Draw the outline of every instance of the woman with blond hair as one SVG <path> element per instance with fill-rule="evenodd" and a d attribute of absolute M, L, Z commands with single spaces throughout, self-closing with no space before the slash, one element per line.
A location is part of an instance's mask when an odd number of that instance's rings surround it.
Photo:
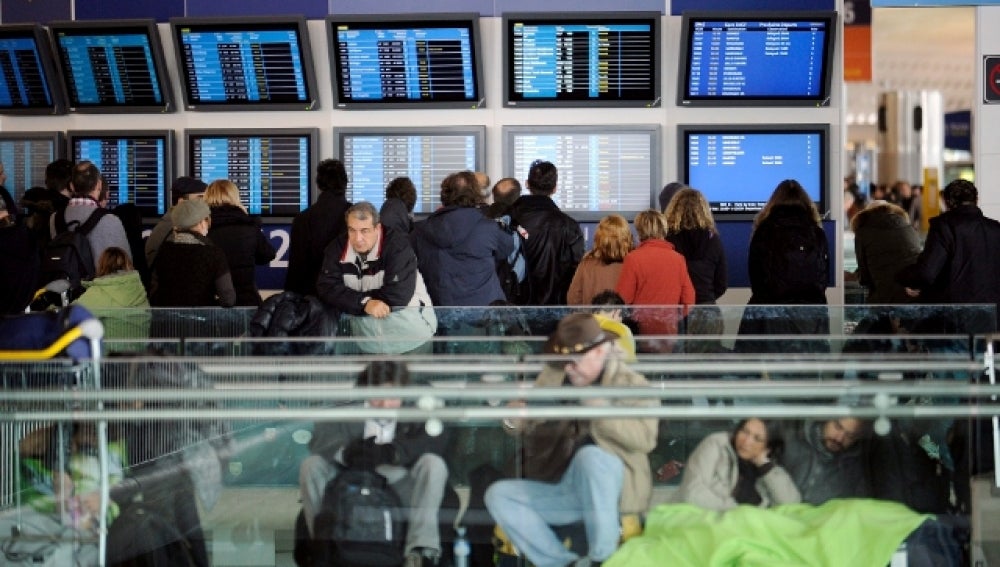
<path fill-rule="evenodd" d="M 689 275 L 684 257 L 675 250 L 674 245 L 666 240 L 666 220 L 659 211 L 649 209 L 638 214 L 633 222 L 640 241 L 639 246 L 625 257 L 621 274 L 615 290 L 629 305 L 650 306 L 681 306 L 681 308 L 644 308 L 636 310 L 635 318 L 639 324 L 641 335 L 677 334 L 678 323 L 687 312 L 687 308 L 695 302 L 695 291 Z M 657 341 L 642 343 L 647 350 L 660 351 L 671 350 L 673 346 Z"/>
<path fill-rule="evenodd" d="M 206 188 L 204 200 L 211 210 L 211 223 L 208 233 L 208 238 L 223 250 L 227 260 L 237 297 L 236 306 L 259 306 L 262 302 L 255 280 L 255 266 L 265 265 L 275 258 L 276 251 L 261 230 L 259 222 L 248 214 L 246 207 L 242 204 L 237 186 L 231 180 L 221 179 L 211 182 Z"/>
<path fill-rule="evenodd" d="M 604 291 L 615 289 L 622 269 L 624 258 L 634 247 L 633 236 L 627 220 L 617 213 L 603 217 L 594 231 L 594 247 L 584 255 L 576 271 L 568 289 L 567 298 L 567 305 L 583 305 L 590 304 L 596 295 Z"/>

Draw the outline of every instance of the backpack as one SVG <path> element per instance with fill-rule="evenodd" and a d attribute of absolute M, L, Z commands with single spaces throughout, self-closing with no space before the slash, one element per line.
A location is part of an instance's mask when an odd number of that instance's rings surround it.
<path fill-rule="evenodd" d="M 497 272 L 501 288 L 509 302 L 515 304 L 522 304 L 522 300 L 527 299 L 526 281 L 527 267 L 524 252 L 524 237 L 519 227 L 511 220 L 509 215 L 504 215 L 496 220 L 501 229 L 514 240 L 514 251 L 505 259 L 500 261 L 497 266 Z"/>
<path fill-rule="evenodd" d="M 814 297 L 823 296 L 826 285 L 829 258 L 825 248 L 817 240 L 814 232 L 796 227 L 789 230 L 780 230 L 774 241 L 777 245 L 774 250 L 771 265 L 776 269 L 770 278 L 771 292 L 775 298 L 780 298 L 784 301 L 793 302 L 807 301 Z"/>
<path fill-rule="evenodd" d="M 85 222 L 74 221 L 67 225 L 64 211 L 59 211 L 54 214 L 56 236 L 45 245 L 42 251 L 41 270 L 43 284 L 56 280 L 69 279 L 72 290 L 79 290 L 82 281 L 94 279 L 96 268 L 96 263 L 88 236 L 100 221 L 109 211 L 102 208 L 96 208 Z"/>
<path fill-rule="evenodd" d="M 348 468 L 340 472 L 325 488 L 321 509 L 315 520 L 315 539 L 319 542 L 315 564 L 360 567 L 398 566 L 403 562 L 406 531 L 405 515 L 399 498 L 386 479 L 373 470 Z"/>

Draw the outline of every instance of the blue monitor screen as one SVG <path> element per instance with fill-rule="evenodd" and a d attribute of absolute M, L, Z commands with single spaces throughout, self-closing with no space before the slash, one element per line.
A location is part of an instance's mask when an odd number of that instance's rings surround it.
<path fill-rule="evenodd" d="M 187 135 L 188 169 L 193 176 L 208 183 L 218 179 L 229 179 L 239 188 L 241 201 L 251 214 L 266 217 L 291 217 L 308 207 L 310 200 L 311 174 L 315 159 L 317 133 L 315 129 L 284 131 L 279 129 L 272 131 L 208 131 L 188 130 Z"/>
<path fill-rule="evenodd" d="M 266 20 L 210 21 L 171 19 L 187 108 L 191 110 L 214 106 L 220 109 L 241 105 L 255 105 L 259 109 L 271 108 L 285 110 L 297 109 L 308 110 L 316 107 L 316 90 L 313 85 L 311 58 L 308 53 L 308 35 L 304 19 L 284 21 L 271 18 Z"/>
<path fill-rule="evenodd" d="M 478 16 L 457 16 L 451 19 L 405 19 L 395 20 L 391 17 L 378 17 L 372 20 L 340 17 L 328 17 L 332 71 L 336 85 L 335 94 L 337 107 L 344 108 L 357 104 L 367 104 L 371 107 L 396 103 L 414 105 L 442 103 L 457 107 L 475 108 L 481 104 L 478 45 Z"/>
<path fill-rule="evenodd" d="M 117 24 L 94 28 L 84 23 L 52 24 L 59 61 L 68 92 L 71 108 L 75 110 L 100 109 L 165 111 L 170 109 L 171 98 L 162 60 L 162 51 L 154 24 L 121 25 Z"/>
<path fill-rule="evenodd" d="M 732 16 L 725 14 L 686 14 L 684 18 L 684 33 L 680 105 L 718 102 L 734 104 L 752 103 L 828 105 L 836 18 L 834 13 L 766 13 Z"/>
<path fill-rule="evenodd" d="M 682 180 L 705 195 L 713 212 L 717 214 L 755 214 L 763 208 L 777 185 L 783 180 L 794 179 L 800 183 L 821 210 L 825 210 L 826 201 L 827 149 L 827 126 L 807 126 L 783 128 L 779 126 L 769 129 L 749 127 L 681 127 Z"/>
<path fill-rule="evenodd" d="M 37 186 L 45 186 L 45 170 L 47 165 L 62 155 L 62 134 L 54 132 L 45 133 L 37 132 L 0 134 L 0 161 L 3 165 L 7 179 L 5 185 L 19 203 L 27 189 Z"/>
<path fill-rule="evenodd" d="M 561 16 L 554 14 L 504 14 L 505 52 L 505 106 L 539 106 L 544 103 L 585 104 L 600 102 L 623 104 L 629 103 L 633 106 L 654 106 L 659 104 L 659 78 L 658 65 L 659 13 L 620 14 L 591 13 Z"/>
<path fill-rule="evenodd" d="M 441 130 L 427 129 L 344 129 L 335 130 L 337 145 L 349 179 L 347 199 L 352 202 L 367 201 L 378 207 L 383 203 L 387 184 L 397 177 L 410 177 L 417 189 L 416 213 L 431 213 L 440 206 L 440 183 L 448 174 L 465 170 L 482 170 L 484 128 L 464 129 L 449 128 Z"/>
<path fill-rule="evenodd" d="M 62 110 L 61 90 L 53 88 L 53 69 L 48 40 L 43 29 L 35 25 L 25 26 L 0 26 L 0 112 L 34 111 L 54 114 Z"/>
<path fill-rule="evenodd" d="M 173 159 L 173 131 L 139 132 L 118 133 L 112 132 L 77 132 L 69 131 L 68 136 L 74 162 L 90 161 L 101 171 L 108 193 L 108 207 L 112 208 L 122 203 L 134 203 L 144 216 L 151 217 L 164 214 L 168 206 L 166 195 L 172 179 Z"/>

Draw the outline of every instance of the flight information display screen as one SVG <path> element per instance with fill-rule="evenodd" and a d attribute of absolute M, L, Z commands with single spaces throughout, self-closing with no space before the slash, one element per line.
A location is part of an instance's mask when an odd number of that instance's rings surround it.
<path fill-rule="evenodd" d="M 61 71 L 67 87 L 71 110 L 101 109 L 122 111 L 133 110 L 165 111 L 170 109 L 171 101 L 158 33 L 153 22 L 141 23 L 124 21 L 101 24 L 93 22 L 77 22 L 52 24 L 51 29 L 54 37 Z"/>
<path fill-rule="evenodd" d="M 3 165 L 7 179 L 5 185 L 19 203 L 26 190 L 36 186 L 45 186 L 45 170 L 47 165 L 62 155 L 63 142 L 61 132 L 25 132 L 23 133 L 0 133 L 0 161 Z"/>
<path fill-rule="evenodd" d="M 681 91 L 680 103 L 691 105 L 710 101 L 793 103 L 828 105 L 836 17 L 834 13 L 767 13 L 732 16 L 721 14 L 686 14 L 684 18 L 684 31 Z"/>
<path fill-rule="evenodd" d="M 256 109 L 309 110 L 317 107 L 307 29 L 304 18 L 283 21 L 273 18 L 262 19 L 210 20 L 178 18 L 171 20 L 182 81 L 184 86 L 186 107 L 191 110 L 208 108 L 229 109 L 243 105 L 252 105 Z"/>
<path fill-rule="evenodd" d="M 504 127 L 504 169 L 520 180 L 526 180 L 532 162 L 539 159 L 552 162 L 558 169 L 558 187 L 552 198 L 562 210 L 581 220 L 600 219 L 605 213 L 618 212 L 625 214 L 641 211 L 651 207 L 653 192 L 659 188 L 659 127 L 655 125 L 634 126 L 542 127 Z"/>
<path fill-rule="evenodd" d="M 74 162 L 90 161 L 101 171 L 108 193 L 108 207 L 112 208 L 122 203 L 134 203 L 143 215 L 151 217 L 164 214 L 168 208 L 167 191 L 172 181 L 173 161 L 173 131 L 167 131 L 118 133 L 114 132 L 79 132 L 69 131 L 68 136 Z"/>
<path fill-rule="evenodd" d="M 799 182 L 822 211 L 826 211 L 827 145 L 827 127 L 822 125 L 763 128 L 733 126 L 703 127 L 680 127 L 682 157 L 681 170 L 684 182 L 701 191 L 709 202 L 712 212 L 719 214 L 754 214 L 760 211 L 769 199 L 776 186 L 783 180 L 793 179 Z"/>
<path fill-rule="evenodd" d="M 385 188 L 392 179 L 405 176 L 412 180 L 417 190 L 416 213 L 430 213 L 440 207 L 440 184 L 447 175 L 460 171 L 481 171 L 483 167 L 483 141 L 486 133 L 483 127 L 463 128 L 356 129 L 350 128 L 334 129 L 335 139 L 349 179 L 347 198 L 350 202 L 369 201 L 379 208 L 384 201 Z"/>
<path fill-rule="evenodd" d="M 579 105 L 599 102 L 632 106 L 655 106 L 659 104 L 659 13 L 622 14 L 618 13 L 584 13 L 561 16 L 557 14 L 504 14 L 505 52 L 505 105 L 511 107 L 551 104 Z"/>
<path fill-rule="evenodd" d="M 305 209 L 310 204 L 311 173 L 316 161 L 317 133 L 315 129 L 292 130 L 250 131 L 187 131 L 188 170 L 191 175 L 208 183 L 218 179 L 229 179 L 239 188 L 241 201 L 251 214 L 266 217 L 290 217 Z"/>
<path fill-rule="evenodd" d="M 331 55 L 331 68 L 336 86 L 336 104 L 340 109 L 362 104 L 369 108 L 391 105 L 417 106 L 432 105 L 475 108 L 481 105 L 478 15 L 470 14 L 443 19 L 414 16 L 329 17 L 327 21 Z"/>
<path fill-rule="evenodd" d="M 13 26 L 0 26 L 0 113 L 39 113 L 54 114 L 63 111 L 62 91 L 53 87 L 54 71 L 47 34 L 39 25 L 15 25 Z"/>

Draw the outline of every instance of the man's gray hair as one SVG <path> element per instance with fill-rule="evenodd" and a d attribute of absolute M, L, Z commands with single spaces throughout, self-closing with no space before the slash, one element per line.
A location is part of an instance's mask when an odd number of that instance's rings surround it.
<path fill-rule="evenodd" d="M 370 202 L 362 201 L 352 205 L 345 213 L 345 221 L 352 216 L 360 220 L 366 220 L 370 218 L 373 220 L 373 225 L 376 225 L 380 222 L 378 210 Z"/>

